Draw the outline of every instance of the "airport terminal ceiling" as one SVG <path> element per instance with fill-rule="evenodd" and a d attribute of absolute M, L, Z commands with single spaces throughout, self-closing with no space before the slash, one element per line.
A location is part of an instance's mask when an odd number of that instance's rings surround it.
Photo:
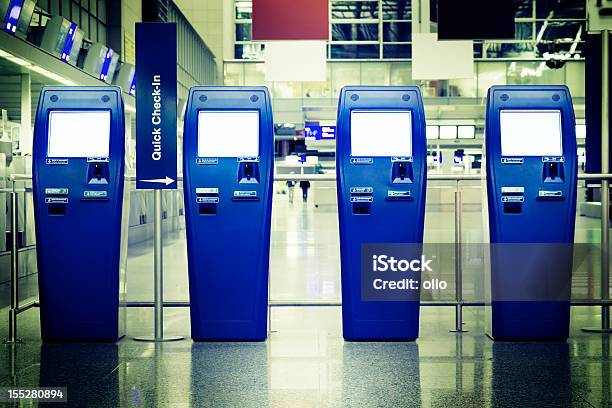
<path fill-rule="evenodd" d="M 330 38 L 328 48 L 328 59 L 411 59 L 412 27 L 413 21 L 411 1 L 399 0 L 362 0 L 356 1 L 330 0 Z M 584 0 L 569 0 L 559 1 L 515 0 L 515 39 L 500 41 L 474 41 L 474 57 L 479 58 L 537 58 L 551 52 L 568 52 L 580 54 L 582 50 L 581 37 L 585 32 L 586 9 Z M 264 46 L 251 41 L 252 15 L 252 1 L 235 0 L 235 59 L 261 59 Z M 432 1 L 431 15 L 435 16 L 436 1 Z M 432 17 L 434 27 L 437 20 Z"/>
<path fill-rule="evenodd" d="M 420 85 L 424 87 L 426 97 L 434 97 L 427 102 L 431 118 L 461 119 L 475 114 L 479 101 L 475 101 L 473 108 L 464 107 L 471 104 L 468 98 L 483 98 L 489 85 L 494 82 L 517 83 L 568 83 L 579 103 L 584 94 L 584 67 L 583 52 L 585 12 L 584 1 L 540 2 L 523 0 L 516 2 L 516 39 L 505 42 L 488 41 L 475 43 L 474 48 L 477 66 L 475 79 L 442 81 L 423 83 L 411 81 L 411 53 L 412 9 L 410 1 L 344 1 L 332 0 L 330 4 L 330 39 L 328 47 L 329 69 L 326 83 L 268 83 L 263 80 L 262 65 L 257 62 L 262 54 L 246 52 L 227 55 L 215 43 L 219 37 L 203 36 L 210 40 L 210 49 L 216 49 L 214 74 L 205 74 L 205 83 L 221 82 L 226 85 L 268 85 L 277 103 L 275 107 L 281 123 L 293 123 L 301 129 L 305 120 L 329 119 L 335 116 L 334 100 L 343 84 Z M 32 17 L 30 40 L 35 42 L 34 31 L 40 32 L 40 26 L 51 16 L 58 13 L 77 22 L 78 29 L 83 29 L 85 34 L 84 47 L 98 40 L 104 40 L 109 43 L 117 42 L 106 33 L 109 19 L 105 11 L 118 7 L 130 19 L 133 7 L 129 4 L 118 6 L 114 2 L 95 3 L 97 7 L 80 4 L 74 7 L 50 0 L 38 2 Z M 252 6 L 250 1 L 235 1 L 232 11 L 232 35 L 223 36 L 224 45 L 230 40 L 236 49 L 258 49 L 262 46 L 250 40 Z M 120 46 L 118 69 L 133 62 L 133 35 L 127 30 Z M 544 65 L 543 52 L 568 53 L 570 61 L 555 71 Z M 179 71 L 183 90 L 195 84 L 192 73 Z M 14 106 L 8 106 L 9 118 L 19 121 L 19 114 Z M 200 33 L 199 25 L 204 22 L 200 17 L 193 16 L 193 29 Z M 313 107 L 303 102 L 304 98 L 323 99 Z M 358 50 L 375 47 L 379 52 L 369 55 Z M 185 13 L 195 13 L 185 1 Z M 311 113 L 318 109 L 322 111 L 319 118 Z M 554 41 L 553 51 L 549 49 L 549 41 Z M 181 101 L 185 101 L 186 93 L 182 90 Z M 16 96 L 12 91 L 10 99 L 15 100 Z M 438 101 L 437 97 L 452 98 Z M 384 49 L 395 50 L 387 54 Z M 65 78 L 73 82 L 68 73 Z M 386 61 L 375 63 L 373 59 Z M 195 61 L 192 57 L 184 61 Z"/>

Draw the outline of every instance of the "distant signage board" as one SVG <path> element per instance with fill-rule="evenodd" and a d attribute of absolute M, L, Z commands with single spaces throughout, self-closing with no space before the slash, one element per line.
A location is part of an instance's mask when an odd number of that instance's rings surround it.
<path fill-rule="evenodd" d="M 335 140 L 336 134 L 336 126 L 309 125 L 304 128 L 304 135 L 306 139 L 311 140 Z"/>
<path fill-rule="evenodd" d="M 317 40 L 329 40 L 329 17 L 330 13 L 329 0 L 254 0 L 252 4 L 252 39 L 258 41 Z"/>

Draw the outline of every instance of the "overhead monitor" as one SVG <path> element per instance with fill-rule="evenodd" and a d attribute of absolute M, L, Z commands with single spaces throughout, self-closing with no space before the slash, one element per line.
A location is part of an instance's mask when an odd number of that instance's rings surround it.
<path fill-rule="evenodd" d="M 19 20 L 20 15 L 22 10 L 22 3 L 17 0 L 11 0 L 9 5 L 4 24 L 5 31 L 12 33 L 16 32 Z"/>
<path fill-rule="evenodd" d="M 459 126 L 458 127 L 458 138 L 461 139 L 475 139 L 475 126 L 471 125 L 461 125 Z"/>
<path fill-rule="evenodd" d="M 251 111 L 239 111 L 203 110 L 198 112 L 198 157 L 259 157 L 259 111 L 255 110 Z"/>
<path fill-rule="evenodd" d="M 85 110 L 83 111 L 52 111 L 49 115 L 48 137 L 47 156 L 64 158 L 75 157 L 109 157 L 111 112 L 107 110 Z"/>
<path fill-rule="evenodd" d="M 457 126 L 453 126 L 445 125 L 444 126 L 440 126 L 440 139 L 449 140 L 453 140 L 457 138 Z"/>
<path fill-rule="evenodd" d="M 502 110 L 500 114 L 501 148 L 501 152 L 502 156 L 561 156 L 563 153 L 562 145 L 561 114 L 559 110 Z"/>
<path fill-rule="evenodd" d="M 77 33 L 77 25 L 74 23 L 70 23 L 70 26 L 68 30 L 62 51 L 60 55 L 60 59 L 64 61 L 69 61 L 73 46 L 75 37 Z"/>
<path fill-rule="evenodd" d="M 24 0 L 17 26 L 17 32 L 26 35 L 28 31 L 36 4 L 36 1 L 28 0 Z"/>
<path fill-rule="evenodd" d="M 438 139 L 439 137 L 439 127 L 437 126 L 429 125 L 431 126 L 426 126 L 426 139 L 431 140 Z"/>
<path fill-rule="evenodd" d="M 350 131 L 351 137 L 351 156 L 379 157 L 396 156 L 412 156 L 412 120 L 411 111 L 407 110 L 396 110 L 392 111 L 378 110 L 352 110 L 351 115 Z"/>
<path fill-rule="evenodd" d="M 494 40 L 515 38 L 515 15 L 518 3 L 511 0 L 495 0 L 495 8 L 491 7 L 492 2 L 488 0 L 471 0 L 467 2 L 454 0 L 437 0 L 436 5 L 436 13 L 432 13 L 433 20 L 437 18 L 438 39 L 443 40 L 477 40 L 490 39 Z M 521 7 L 529 7 L 521 2 Z"/>

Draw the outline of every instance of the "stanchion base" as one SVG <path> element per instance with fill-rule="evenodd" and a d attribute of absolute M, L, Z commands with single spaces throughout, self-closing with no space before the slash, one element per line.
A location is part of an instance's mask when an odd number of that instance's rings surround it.
<path fill-rule="evenodd" d="M 9 340 L 5 338 L 3 338 L 2 343 L 5 344 L 22 344 L 24 343 L 23 339 L 19 338 L 13 341 Z"/>
<path fill-rule="evenodd" d="M 605 329 L 593 327 L 591 328 L 583 328 L 581 329 L 583 332 L 592 333 L 609 334 L 612 333 L 612 328 L 610 329 Z"/>
<path fill-rule="evenodd" d="M 184 336 L 166 336 L 162 338 L 155 338 L 155 336 L 141 336 L 137 337 L 134 337 L 133 340 L 141 342 L 159 342 L 157 343 L 166 342 L 170 342 L 184 340 Z"/>

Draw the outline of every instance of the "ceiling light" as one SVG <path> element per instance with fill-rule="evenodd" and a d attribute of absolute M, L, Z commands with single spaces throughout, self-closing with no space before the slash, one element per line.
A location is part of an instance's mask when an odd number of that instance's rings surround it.
<path fill-rule="evenodd" d="M 18 65 L 23 66 L 27 66 L 31 65 L 30 63 L 22 59 L 11 55 L 12 56 L 6 56 L 5 58 L 10 61 Z"/>

